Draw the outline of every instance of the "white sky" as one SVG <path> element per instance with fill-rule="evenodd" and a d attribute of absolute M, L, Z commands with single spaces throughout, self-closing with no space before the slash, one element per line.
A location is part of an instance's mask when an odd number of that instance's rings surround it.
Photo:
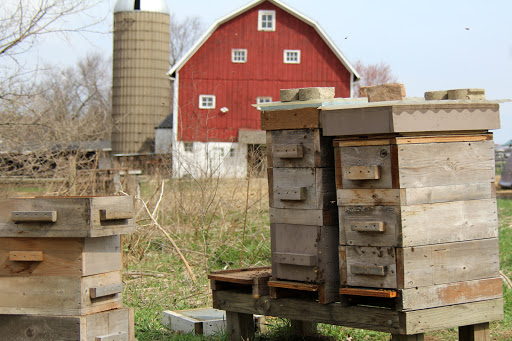
<path fill-rule="evenodd" d="M 351 0 L 283 0 L 284 3 L 319 23 L 339 48 L 351 62 L 360 59 L 365 63 L 377 63 L 383 61 L 389 64 L 400 82 L 405 84 L 408 96 L 421 97 L 425 91 L 461 88 L 486 88 L 487 99 L 512 99 L 512 0 L 430 0 L 426 1 L 410 0 Z M 46 39 L 38 51 L 39 63 L 73 64 L 76 60 L 93 51 L 101 51 L 109 58 L 112 54 L 112 10 L 117 0 L 106 0 L 92 14 L 96 18 L 106 17 L 105 22 L 96 29 L 106 33 L 55 39 Z M 245 5 L 250 0 L 167 0 L 170 11 L 180 18 L 197 15 L 205 25 L 205 29 L 216 20 Z M 501 144 L 512 137 L 512 103 L 501 104 L 502 129 L 495 131 L 495 141 Z M 79 20 L 93 20 L 88 16 L 82 16 Z"/>

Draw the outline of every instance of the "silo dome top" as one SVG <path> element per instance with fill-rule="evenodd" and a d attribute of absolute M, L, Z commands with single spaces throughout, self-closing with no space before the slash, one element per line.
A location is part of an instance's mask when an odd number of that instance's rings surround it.
<path fill-rule="evenodd" d="M 149 12 L 170 13 L 167 5 L 166 0 L 118 0 L 114 8 L 114 13 L 118 12 L 133 11 L 144 11 Z"/>

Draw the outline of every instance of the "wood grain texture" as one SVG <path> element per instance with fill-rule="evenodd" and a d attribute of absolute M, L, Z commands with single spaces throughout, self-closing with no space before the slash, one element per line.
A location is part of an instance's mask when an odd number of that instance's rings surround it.
<path fill-rule="evenodd" d="M 503 295 L 502 282 L 502 278 L 485 279 L 421 287 L 418 287 L 400 290 L 400 299 L 398 303 L 397 309 L 401 311 L 423 309 L 472 302 L 501 298 Z"/>
<path fill-rule="evenodd" d="M 262 123 L 261 121 L 262 130 L 310 129 L 320 128 L 319 114 L 319 110 L 313 107 L 308 108 L 302 108 L 286 110 L 262 111 Z"/>
<path fill-rule="evenodd" d="M 272 168 L 272 180 L 273 188 L 272 192 L 274 197 L 272 201 L 275 208 L 304 209 L 321 209 L 336 206 L 335 179 L 334 168 Z M 298 200 L 289 200 L 293 198 Z"/>
<path fill-rule="evenodd" d="M 121 270 L 122 266 L 121 257 L 120 236 L 112 236 L 96 238 L 0 238 L 0 277 L 7 276 L 86 276 L 113 271 Z M 13 253 L 23 253 L 32 252 L 43 253 L 43 261 L 30 262 L 10 259 Z"/>
<path fill-rule="evenodd" d="M 100 221 L 100 211 L 114 207 L 124 212 L 133 210 L 133 197 L 112 196 L 114 197 L 48 197 L 0 199 L 0 237 L 43 237 L 48 238 L 57 237 L 61 238 L 72 237 L 93 237 L 108 236 L 134 232 L 135 228 L 133 219 L 125 219 L 104 221 Z M 57 212 L 57 222 L 24 222 L 16 223 L 11 220 L 11 213 L 14 211 L 46 212 L 53 211 Z"/>
<path fill-rule="evenodd" d="M 229 340 L 233 341 L 248 340 L 253 340 L 255 333 L 255 328 L 253 316 L 252 314 L 247 314 L 234 312 L 230 311 L 226 311 L 226 327 Z"/>
<path fill-rule="evenodd" d="M 121 271 L 85 277 L 36 276 L 12 277 L 3 277 L 0 283 L 0 314 L 23 314 L 68 316 L 89 314 L 122 307 L 121 295 L 110 296 L 98 299 L 91 299 L 89 289 L 93 287 L 121 283 Z"/>
<path fill-rule="evenodd" d="M 270 207 L 269 211 L 270 223 L 278 223 L 302 225 L 310 225 L 319 226 L 338 225 L 338 212 L 337 208 L 327 209 L 279 209 Z"/>
<path fill-rule="evenodd" d="M 397 256 L 399 268 L 398 283 L 398 288 L 410 288 L 489 278 L 495 278 L 499 276 L 499 257 L 498 238 L 488 239 L 414 247 L 402 248 L 397 248 Z"/>
<path fill-rule="evenodd" d="M 466 326 L 459 326 L 459 341 L 491 341 L 490 334 L 490 329 L 489 322 L 478 324 Z"/>
<path fill-rule="evenodd" d="M 485 301 L 461 304 L 449 306 L 405 312 L 400 313 L 400 334 L 414 334 L 423 333 L 436 330 L 461 326 L 479 324 L 503 319 L 503 299 L 494 299 Z"/>
<path fill-rule="evenodd" d="M 344 271 L 347 275 L 346 285 L 351 286 L 378 288 L 397 288 L 397 266 L 395 248 L 389 247 L 374 247 L 346 246 L 346 270 Z"/>
<path fill-rule="evenodd" d="M 214 291 L 216 305 L 215 308 L 230 311 L 252 314 L 260 314 L 268 316 L 272 316 L 294 320 L 303 320 L 314 322 L 346 326 L 356 328 L 373 330 L 391 333 L 399 333 L 398 313 L 388 309 L 353 306 L 344 307 L 340 303 L 322 304 L 312 301 L 297 299 L 286 298 L 272 299 L 268 296 L 264 296 L 254 299 L 252 295 L 226 291 Z"/>
<path fill-rule="evenodd" d="M 397 292 L 393 290 L 385 290 L 381 289 L 379 290 L 363 288 L 355 288 L 357 287 L 350 288 L 346 287 L 348 288 L 341 288 L 339 289 L 339 293 L 343 295 L 360 296 L 370 297 L 393 298 L 397 297 Z"/>
<path fill-rule="evenodd" d="M 347 189 L 352 189 L 371 188 L 376 189 L 393 188 L 393 183 L 391 145 L 378 145 L 376 146 L 350 147 L 345 147 L 339 148 L 341 166 L 342 176 L 342 188 Z M 361 178 L 361 176 L 356 176 L 360 170 L 365 170 L 365 175 L 374 175 L 369 177 Z"/>

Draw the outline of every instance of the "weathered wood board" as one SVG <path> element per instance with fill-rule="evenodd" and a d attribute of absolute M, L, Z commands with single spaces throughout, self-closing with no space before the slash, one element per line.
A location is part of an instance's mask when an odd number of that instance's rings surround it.
<path fill-rule="evenodd" d="M 403 289 L 437 285 L 490 278 L 495 278 L 499 276 L 499 259 L 498 238 L 471 241 L 402 248 L 384 247 L 339 246 L 341 284 L 351 286 L 397 289 Z"/>
<path fill-rule="evenodd" d="M 84 316 L 47 316 L 25 315 L 0 315 L 0 332 L 3 340 L 18 341 L 44 341 L 48 340 L 71 341 L 135 341 L 133 312 L 133 308 L 122 308 Z"/>
<path fill-rule="evenodd" d="M 122 307 L 122 285 L 121 270 L 108 273 L 84 277 L 72 276 L 46 276 L 2 277 L 0 281 L 0 314 L 7 314 L 22 315 L 26 314 L 35 315 L 60 315 L 65 316 L 84 315 Z M 91 292 L 95 290 L 104 293 L 94 298 Z"/>
<path fill-rule="evenodd" d="M 503 298 L 503 282 L 501 278 L 489 278 L 484 279 L 422 287 L 417 287 L 399 290 L 399 300 L 397 300 L 397 309 L 400 311 L 417 310 L 466 303 Z"/>
<path fill-rule="evenodd" d="M 321 107 L 321 124 L 324 136 L 342 136 L 397 133 L 451 131 L 466 131 L 500 129 L 499 104 L 488 102 L 472 103 L 460 101 L 449 102 L 445 101 L 435 103 L 421 102 L 415 104 L 404 102 L 382 103 L 337 106 L 333 105 Z"/>
<path fill-rule="evenodd" d="M 338 225 L 338 212 L 337 207 L 330 209 L 279 209 L 270 207 L 269 211 L 270 223 L 280 223 L 289 224 L 306 225 L 323 226 Z"/>
<path fill-rule="evenodd" d="M 441 143 L 428 143 L 368 145 L 366 140 L 362 146 L 356 146 L 335 148 L 335 152 L 340 154 L 339 159 L 341 164 L 335 166 L 341 174 L 341 184 L 338 184 L 339 189 L 358 189 L 369 188 L 374 189 L 397 188 L 413 188 L 470 184 L 477 183 L 493 183 L 495 179 L 494 158 L 494 141 L 480 141 Z M 371 167 L 377 167 L 379 174 L 379 178 L 355 179 L 349 178 L 350 170 L 356 167 Z M 381 143 L 388 143 L 390 140 L 384 139 Z"/>
<path fill-rule="evenodd" d="M 0 238 L 0 279 L 5 276 L 86 276 L 122 270 L 122 255 L 119 235 L 105 237 L 91 238 Z M 22 256 L 31 252 L 37 252 L 41 255 L 40 259 L 28 261 Z M 13 258 L 13 254 L 19 256 Z"/>
<path fill-rule="evenodd" d="M 135 232 L 135 226 L 133 218 L 133 198 L 128 196 L 114 196 L 110 197 L 52 197 L 18 198 L 0 200 L 0 237 L 99 237 L 130 233 Z M 40 212 L 50 214 L 56 218 L 49 220 L 44 216 L 37 218 Z"/>
<path fill-rule="evenodd" d="M 314 107 L 308 107 L 306 108 L 301 108 L 282 110 L 272 110 L 262 111 L 261 116 L 261 124 L 262 130 L 274 130 L 307 129 L 314 129 L 320 127 L 320 117 L 319 119 L 320 111 Z"/>
<path fill-rule="evenodd" d="M 335 282 L 339 282 L 338 245 L 338 226 L 321 226 L 278 224 L 271 224 L 272 264 L 272 274 L 274 278 L 285 280 L 292 280 L 310 283 Z"/>
<path fill-rule="evenodd" d="M 495 199 L 455 201 L 441 203 L 401 206 L 345 206 L 339 207 L 340 223 L 340 245 L 379 246 L 398 246 L 405 247 L 492 238 L 498 238 L 498 226 L 497 205 Z"/>
<path fill-rule="evenodd" d="M 267 132 L 267 139 L 268 167 L 291 167 L 295 168 L 320 167 L 333 167 L 334 163 L 333 142 L 333 138 L 322 136 L 320 129 L 301 129 L 299 130 L 285 130 L 271 131 Z"/>
<path fill-rule="evenodd" d="M 273 189 L 269 191 L 271 207 L 275 208 L 298 209 L 322 209 L 336 206 L 335 176 L 333 168 L 273 168 L 268 171 L 269 177 L 269 185 Z"/>

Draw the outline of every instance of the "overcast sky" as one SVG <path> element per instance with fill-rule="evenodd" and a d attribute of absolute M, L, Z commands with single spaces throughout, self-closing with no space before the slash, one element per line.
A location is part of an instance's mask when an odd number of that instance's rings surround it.
<path fill-rule="evenodd" d="M 400 82 L 405 84 L 408 96 L 423 96 L 424 91 L 461 88 L 485 88 L 488 99 L 512 99 L 512 0 L 430 0 L 426 1 L 410 0 L 315 0 L 283 0 L 284 3 L 317 22 L 331 38 L 348 59 L 353 62 L 359 59 L 365 63 L 387 62 Z M 117 0 L 107 0 L 92 13 L 96 17 L 106 17 L 105 22 L 96 29 L 106 33 L 83 36 L 71 36 L 64 39 L 46 39 L 37 53 L 40 62 L 45 63 L 71 64 L 89 52 L 99 51 L 110 57 L 112 53 L 112 10 Z M 169 10 L 179 18 L 195 15 L 202 20 L 206 28 L 216 20 L 245 5 L 249 1 L 241 0 L 168 0 Z M 512 137 L 512 102 L 501 106 L 502 129 L 495 131 L 495 141 L 501 144 Z M 93 20 L 88 16 L 82 16 L 76 20 Z"/>

